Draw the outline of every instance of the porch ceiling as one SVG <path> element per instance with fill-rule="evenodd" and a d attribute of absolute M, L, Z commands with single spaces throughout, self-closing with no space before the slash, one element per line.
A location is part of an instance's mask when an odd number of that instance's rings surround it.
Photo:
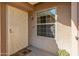
<path fill-rule="evenodd" d="M 18 2 L 15 2 L 11 3 L 6 3 L 10 5 L 18 8 L 26 11 L 33 11 L 34 10 L 34 6 L 27 2 L 20 2 L 16 3 Z"/>

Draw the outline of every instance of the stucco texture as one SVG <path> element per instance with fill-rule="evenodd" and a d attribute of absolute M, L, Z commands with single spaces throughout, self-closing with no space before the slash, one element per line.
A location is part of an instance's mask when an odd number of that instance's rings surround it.
<path fill-rule="evenodd" d="M 55 3 L 52 2 L 50 3 L 41 3 L 36 5 L 35 8 L 35 12 L 38 11 L 40 11 L 46 9 L 55 7 L 57 10 L 57 21 L 56 25 L 57 23 L 56 34 L 56 39 L 46 37 L 38 36 L 37 35 L 37 28 L 36 23 L 37 25 L 37 20 L 35 16 L 37 15 L 34 13 L 33 16 L 34 19 L 32 20 L 33 19 L 29 19 L 29 25 L 30 23 L 29 28 L 29 34 L 30 44 L 34 46 L 44 50 L 47 51 L 52 52 L 50 53 L 55 53 L 56 55 L 56 52 L 60 49 L 65 49 L 71 54 L 70 50 L 71 52 L 71 3 L 57 3 L 53 2 Z"/>

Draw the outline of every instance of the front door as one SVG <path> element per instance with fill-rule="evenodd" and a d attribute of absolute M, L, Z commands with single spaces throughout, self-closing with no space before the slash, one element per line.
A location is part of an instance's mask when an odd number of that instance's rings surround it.
<path fill-rule="evenodd" d="M 8 19 L 7 17 L 8 21 L 8 51 L 9 55 L 10 55 L 18 51 L 19 50 L 20 50 L 28 46 L 28 13 L 13 7 L 9 6 L 8 5 L 7 13 L 8 11 L 7 15 L 8 13 Z"/>

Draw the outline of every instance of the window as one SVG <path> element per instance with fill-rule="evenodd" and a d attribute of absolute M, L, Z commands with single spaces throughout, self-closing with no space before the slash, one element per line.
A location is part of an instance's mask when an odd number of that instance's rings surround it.
<path fill-rule="evenodd" d="M 47 10 L 42 12 L 38 12 L 37 15 L 37 36 L 39 36 L 50 37 L 55 38 L 55 21 L 56 9 L 49 9 L 51 10 Z"/>

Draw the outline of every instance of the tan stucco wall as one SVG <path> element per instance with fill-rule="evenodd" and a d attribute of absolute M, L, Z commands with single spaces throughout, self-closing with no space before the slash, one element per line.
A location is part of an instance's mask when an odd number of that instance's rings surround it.
<path fill-rule="evenodd" d="M 71 8 L 71 25 L 72 37 L 72 42 L 71 40 L 72 46 L 71 45 L 72 50 L 72 55 L 77 56 L 78 54 L 78 40 L 76 40 L 77 34 L 77 3 L 75 2 L 76 3 L 72 3 Z"/>
<path fill-rule="evenodd" d="M 78 7 L 77 12 L 77 25 L 78 29 L 77 27 L 78 31 L 78 38 L 79 36 L 79 1 L 77 4 L 77 9 Z M 79 38 L 78 40 L 78 56 L 79 54 Z"/>
<path fill-rule="evenodd" d="M 78 31 L 79 31 L 79 2 L 77 3 L 77 17 L 78 19 L 77 19 L 77 23 L 78 23 L 77 27 L 78 26 Z M 79 36 L 79 34 L 78 35 Z M 79 32 L 78 32 L 79 33 Z"/>
<path fill-rule="evenodd" d="M 13 7 L 9 6 L 7 6 L 7 18 L 8 24 L 7 22 L 8 30 L 8 35 L 7 33 L 8 37 L 8 39 L 7 37 L 8 41 L 8 55 L 10 55 L 28 46 L 28 13 Z M 10 30 L 11 28 L 11 32 Z"/>
<path fill-rule="evenodd" d="M 6 35 L 6 4 L 5 3 L 1 3 L 1 55 L 6 55 L 7 49 L 6 50 L 7 46 L 6 48 L 7 43 L 6 40 L 7 42 Z"/>
<path fill-rule="evenodd" d="M 35 8 L 36 11 L 39 11 L 44 9 L 56 7 L 57 9 L 57 26 L 56 39 L 44 37 L 37 36 L 36 32 L 37 34 L 36 23 L 37 25 L 36 20 L 36 19 L 31 20 L 30 18 L 31 21 L 28 23 L 30 23 L 29 27 L 30 25 L 30 40 L 31 44 L 37 47 L 50 52 L 55 53 L 56 53 L 58 49 L 66 49 L 69 53 L 71 50 L 71 4 L 69 3 L 41 3 L 35 6 Z M 35 19 L 35 14 L 34 17 Z"/>
<path fill-rule="evenodd" d="M 1 15 L 0 17 L 0 56 L 1 54 Z M 0 16 L 1 14 L 1 3 L 0 5 Z"/>

